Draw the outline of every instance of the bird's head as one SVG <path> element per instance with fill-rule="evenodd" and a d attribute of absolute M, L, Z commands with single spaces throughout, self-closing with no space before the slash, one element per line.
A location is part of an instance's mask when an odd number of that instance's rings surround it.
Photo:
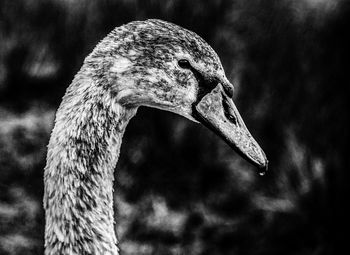
<path fill-rule="evenodd" d="M 267 160 L 263 151 L 250 134 L 232 100 L 233 92 L 233 87 L 226 77 L 220 59 L 213 49 L 198 35 L 179 26 L 159 20 L 148 20 L 129 23 L 113 30 L 96 48 L 91 56 L 93 60 L 102 57 L 107 65 L 102 66 L 103 77 L 108 77 L 111 91 L 115 95 L 116 99 L 120 104 L 132 107 L 147 106 L 169 111 L 179 114 L 193 121 L 199 122 L 207 126 L 219 135 L 232 147 L 250 162 L 262 169 L 267 169 Z"/>

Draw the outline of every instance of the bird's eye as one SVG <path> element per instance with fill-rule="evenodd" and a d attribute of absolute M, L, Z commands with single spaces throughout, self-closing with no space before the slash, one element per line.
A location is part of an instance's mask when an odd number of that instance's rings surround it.
<path fill-rule="evenodd" d="M 191 66 L 188 60 L 186 59 L 182 59 L 178 60 L 178 62 L 179 67 L 180 67 L 184 69 L 190 69 L 191 67 Z"/>

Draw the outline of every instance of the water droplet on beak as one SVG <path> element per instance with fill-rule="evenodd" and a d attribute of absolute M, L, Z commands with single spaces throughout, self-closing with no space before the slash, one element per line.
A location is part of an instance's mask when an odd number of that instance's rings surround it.
<path fill-rule="evenodd" d="M 260 176 L 264 176 L 266 173 L 266 171 L 264 170 L 260 170 L 259 173 Z"/>
<path fill-rule="evenodd" d="M 258 170 L 258 172 L 260 176 L 264 176 L 266 173 L 268 169 L 268 163 L 265 163 L 267 164 L 263 167 L 260 167 Z"/>

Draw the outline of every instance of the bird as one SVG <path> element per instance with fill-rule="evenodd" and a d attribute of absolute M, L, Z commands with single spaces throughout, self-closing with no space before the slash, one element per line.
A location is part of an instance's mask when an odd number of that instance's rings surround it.
<path fill-rule="evenodd" d="M 173 112 L 190 120 L 204 125 L 213 131 L 242 156 L 259 169 L 266 170 L 268 163 L 265 153 L 251 135 L 244 123 L 233 101 L 234 88 L 225 75 L 223 67 L 217 54 L 207 42 L 195 33 L 172 23 L 156 19 L 150 19 L 141 21 L 134 21 L 115 28 L 105 38 L 101 40 L 86 58 L 68 88 L 56 113 L 54 126 L 49 140 L 44 177 L 44 193 L 43 204 L 45 212 L 45 254 L 107 254 L 114 255 L 119 254 L 118 241 L 114 230 L 113 193 L 114 170 L 118 160 L 123 134 L 130 119 L 136 114 L 138 107 L 145 106 Z"/>

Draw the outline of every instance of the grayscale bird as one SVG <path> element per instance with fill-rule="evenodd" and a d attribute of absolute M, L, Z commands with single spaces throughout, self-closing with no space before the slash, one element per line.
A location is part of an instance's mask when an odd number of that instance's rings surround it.
<path fill-rule="evenodd" d="M 198 35 L 174 24 L 153 19 L 144 21 L 136 21 L 116 28 L 103 39 L 86 59 L 68 88 L 56 115 L 55 123 L 48 147 L 47 161 L 44 177 L 45 187 L 44 191 L 45 227 L 45 255 L 60 254 L 119 254 L 114 228 L 113 191 L 114 169 L 117 163 L 124 131 L 129 121 L 136 113 L 139 106 L 147 106 L 173 112 L 189 119 L 203 124 L 215 132 L 239 153 L 260 169 L 267 169 L 267 160 L 263 151 L 250 134 L 232 100 L 233 87 L 226 77 L 219 58 L 212 48 Z"/>

